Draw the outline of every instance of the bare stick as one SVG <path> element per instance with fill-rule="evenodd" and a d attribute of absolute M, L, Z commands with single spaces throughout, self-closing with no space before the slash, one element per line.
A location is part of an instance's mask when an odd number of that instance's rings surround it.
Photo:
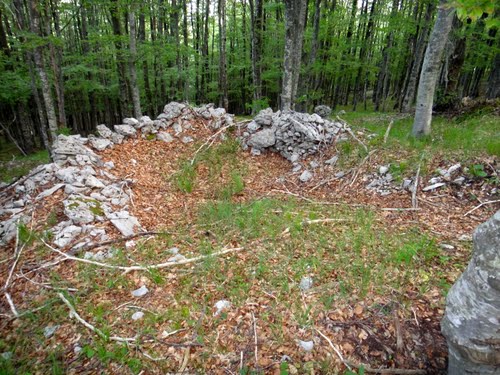
<path fill-rule="evenodd" d="M 484 202 L 477 206 L 472 209 L 465 214 L 464 213 L 464 217 L 468 216 L 468 215 L 485 205 L 491 204 L 500 203 L 500 200 L 496 200 L 492 201 L 488 201 Z"/>
<path fill-rule="evenodd" d="M 100 267 L 120 270 L 125 272 L 138 271 L 147 271 L 153 269 L 159 269 L 182 265 L 188 264 L 200 261 L 208 258 L 214 256 L 221 256 L 229 253 L 236 252 L 244 250 L 244 248 L 235 248 L 225 249 L 210 255 L 202 256 L 197 257 L 176 262 L 167 262 L 153 265 L 145 266 L 116 266 L 104 263 L 82 258 L 75 257 L 67 254 L 51 246 L 42 240 L 42 242 L 51 250 L 64 257 L 62 261 L 69 260 L 77 261 L 83 263 L 92 264 Z"/>
<path fill-rule="evenodd" d="M 396 347 L 399 353 L 403 350 L 403 339 L 400 321 L 399 322 L 398 311 L 396 310 L 393 311 L 394 318 L 394 322 L 396 334 Z"/>
<path fill-rule="evenodd" d="M 368 152 L 368 147 L 358 138 L 356 136 L 348 126 L 348 123 L 344 120 L 337 116 L 337 119 L 344 124 L 344 130 L 348 132 L 356 141 L 362 145 L 366 152 Z"/>
<path fill-rule="evenodd" d="M 387 143 L 387 140 L 389 136 L 389 134 L 393 125 L 394 120 L 391 120 L 388 126 L 384 136 L 383 142 L 384 144 Z"/>
<path fill-rule="evenodd" d="M 344 358 L 341 353 L 335 346 L 329 338 L 320 331 L 318 329 L 314 329 L 329 343 L 330 346 L 334 351 L 342 362 L 348 369 L 352 371 L 352 367 L 350 365 Z"/>
<path fill-rule="evenodd" d="M 101 242 L 100 243 L 90 244 L 88 246 L 78 249 L 78 252 L 88 251 L 97 248 L 121 242 L 125 242 L 138 237 L 152 235 L 170 234 L 167 232 L 145 231 L 147 232 L 141 232 L 131 235 Z"/>
<path fill-rule="evenodd" d="M 254 345 L 255 363 L 256 368 L 258 365 L 258 340 L 256 322 L 255 316 L 252 310 L 253 327 L 254 331 Z"/>
<path fill-rule="evenodd" d="M 358 167 L 350 184 L 348 185 L 351 186 L 352 186 L 356 180 L 359 175 L 361 168 L 366 162 L 377 150 L 372 150 L 372 151 L 368 153 L 368 154 L 363 160 Z"/>
<path fill-rule="evenodd" d="M 58 293 L 59 298 L 66 304 L 70 311 L 70 318 L 73 317 L 79 322 L 87 328 L 95 333 L 99 336 L 104 339 L 108 339 L 113 341 L 122 342 L 135 342 L 137 338 L 124 338 L 117 336 L 112 336 L 108 338 L 102 331 L 86 321 L 77 313 L 75 309 L 62 293 Z"/>
<path fill-rule="evenodd" d="M 9 293 L 7 292 L 4 293 L 11 310 L 13 314 L 16 318 L 20 316 L 20 315 L 17 310 Z"/>
<path fill-rule="evenodd" d="M 418 208 L 418 203 L 417 194 L 419 182 L 419 178 L 421 166 L 421 162 L 420 162 L 418 167 L 415 179 L 414 188 L 412 194 L 412 205 L 414 209 Z"/>
<path fill-rule="evenodd" d="M 216 133 L 209 137 L 207 141 L 200 146 L 195 152 L 192 159 L 190 164 L 193 165 L 195 161 L 197 155 L 206 145 L 208 149 L 209 148 L 210 148 L 217 138 L 217 136 L 227 129 L 235 125 L 228 125 L 218 130 Z"/>
<path fill-rule="evenodd" d="M 13 264 L 10 270 L 6 281 L 4 285 L 4 290 L 7 290 L 9 286 L 11 278 L 19 260 L 22 252 L 24 248 L 24 244 L 18 251 L 19 241 L 19 219 L 17 222 L 16 238 L 15 247 L 15 259 Z"/>

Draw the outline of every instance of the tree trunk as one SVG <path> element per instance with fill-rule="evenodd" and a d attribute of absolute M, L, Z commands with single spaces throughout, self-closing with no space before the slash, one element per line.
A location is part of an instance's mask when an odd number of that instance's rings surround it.
<path fill-rule="evenodd" d="M 258 104 L 262 98 L 262 83 L 261 79 L 262 69 L 261 61 L 262 43 L 263 8 L 263 0 L 249 0 L 251 19 L 251 58 L 252 70 L 253 92 L 253 98 L 254 102 L 252 108 L 252 114 L 254 115 L 258 108 L 257 102 Z"/>
<path fill-rule="evenodd" d="M 146 96 L 147 104 L 146 108 L 149 114 L 149 115 L 153 116 L 155 111 L 154 110 L 152 93 L 150 85 L 149 70 L 147 53 L 145 55 L 142 62 L 143 74 L 144 88 Z M 139 39 L 145 48 L 146 35 L 145 18 L 144 12 L 143 8 L 139 17 Z"/>
<path fill-rule="evenodd" d="M 487 99 L 495 99 L 500 97 L 500 53 L 496 53 L 494 60 L 493 58 L 492 66 L 488 80 L 487 93 Z"/>
<path fill-rule="evenodd" d="M 40 80 L 45 107 L 45 110 L 47 118 L 48 126 L 51 138 L 51 142 L 55 141 L 57 137 L 57 133 L 58 129 L 56 115 L 52 95 L 52 88 L 45 70 L 43 55 L 41 47 L 36 47 L 33 51 L 33 55 L 35 63 L 35 69 Z M 30 23 L 31 32 L 40 35 L 39 21 L 40 17 L 37 9 L 38 5 L 37 0 L 30 0 L 30 7 L 31 25 Z"/>
<path fill-rule="evenodd" d="M 226 0 L 219 0 L 218 7 L 219 35 L 219 101 L 219 106 L 224 108 L 227 112 L 228 108 L 228 94 L 227 77 L 226 54 Z"/>
<path fill-rule="evenodd" d="M 419 83 L 415 116 L 412 132 L 413 136 L 418 137 L 429 135 L 431 131 L 432 110 L 436 83 L 438 79 L 442 55 L 451 29 L 455 10 L 447 4 L 447 0 L 441 0 L 436 21 L 432 30 L 425 56 Z"/>
<path fill-rule="evenodd" d="M 285 45 L 284 60 L 283 77 L 281 95 L 281 110 L 286 111 L 294 109 L 300 71 L 302 47 L 305 21 L 305 13 L 307 2 L 299 0 L 285 0 Z"/>
<path fill-rule="evenodd" d="M 441 324 L 441 330 L 447 341 L 449 350 L 448 375 L 474 374 L 479 375 L 499 375 L 500 353 L 498 347 L 500 340 L 499 322 L 500 308 L 500 209 L 486 222 L 478 226 L 473 235 L 473 255 L 468 267 L 449 291 L 447 297 L 445 314 Z"/>
<path fill-rule="evenodd" d="M 139 119 L 142 115 L 140 99 L 140 94 L 138 85 L 137 80 L 137 75 L 135 63 L 137 58 L 136 35 L 135 13 L 133 9 L 130 9 L 128 14 L 130 43 L 129 47 L 130 51 L 129 64 L 130 84 L 131 88 L 134 113 L 135 118 Z"/>

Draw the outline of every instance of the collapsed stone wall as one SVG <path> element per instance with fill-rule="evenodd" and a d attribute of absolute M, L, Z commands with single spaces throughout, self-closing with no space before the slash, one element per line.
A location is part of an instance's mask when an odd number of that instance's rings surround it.
<path fill-rule="evenodd" d="M 318 153 L 320 149 L 332 143 L 336 140 L 345 139 L 347 130 L 346 125 L 339 122 L 335 122 L 323 117 L 316 113 L 312 114 L 302 113 L 292 111 L 282 112 L 281 111 L 273 112 L 271 108 L 260 111 L 254 119 L 247 125 L 245 130 L 241 137 L 242 144 L 244 148 L 250 148 L 253 155 L 260 155 L 263 151 L 268 150 L 280 153 L 284 157 L 294 163 L 305 157 Z M 327 115 L 328 111 L 322 109 L 321 113 Z"/>
<path fill-rule="evenodd" d="M 52 244 L 60 248 L 71 245 L 76 249 L 108 239 L 105 222 L 109 222 L 124 236 L 129 236 L 143 229 L 137 218 L 130 214 L 128 206 L 132 196 L 133 180 L 117 178 L 112 172 L 114 166 L 112 162 L 104 163 L 101 158 L 95 151 L 101 151 L 140 136 L 164 142 L 179 142 L 188 143 L 194 141 L 192 137 L 185 135 L 185 130 L 192 128 L 192 121 L 202 121 L 205 126 L 215 129 L 234 124 L 233 116 L 226 113 L 224 109 L 215 107 L 211 104 L 198 107 L 192 107 L 186 104 L 173 102 L 166 105 L 162 113 L 154 120 L 147 116 L 123 119 L 123 124 L 114 125 L 113 130 L 105 125 L 97 125 L 96 134 L 85 138 L 79 135 L 59 135 L 53 145 L 52 156 L 54 162 L 36 167 L 24 177 L 0 191 L 0 200 L 2 204 L 0 211 L 0 246 L 8 244 L 16 235 L 18 225 L 22 223 L 27 224 L 31 221 L 31 214 L 37 204 L 62 189 L 64 195 L 63 203 L 65 219 L 50 229 L 53 235 Z"/>

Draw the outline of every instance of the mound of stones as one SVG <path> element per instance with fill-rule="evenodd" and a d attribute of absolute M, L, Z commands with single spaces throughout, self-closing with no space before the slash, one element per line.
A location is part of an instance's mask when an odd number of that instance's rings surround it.
<path fill-rule="evenodd" d="M 316 113 L 312 114 L 302 113 L 292 111 L 282 112 L 281 111 L 273 112 L 271 108 L 261 110 L 258 114 L 247 126 L 241 138 L 243 147 L 251 149 L 252 154 L 259 155 L 264 151 L 268 150 L 279 153 L 284 157 L 294 163 L 301 159 L 319 152 L 321 148 L 334 142 L 340 139 L 346 139 L 345 133 L 346 129 L 342 123 L 334 122 L 322 117 Z M 326 109 L 322 114 L 329 113 Z"/>
<path fill-rule="evenodd" d="M 191 128 L 193 120 L 202 121 L 205 126 L 214 129 L 232 125 L 233 117 L 220 108 L 215 108 L 213 104 L 196 107 L 181 103 L 172 102 L 166 105 L 163 112 L 153 121 L 146 115 L 138 119 L 130 118 L 124 119 L 122 124 L 114 125 L 112 129 L 104 125 L 97 125 L 95 134 L 85 138 L 79 135 L 59 135 L 53 145 L 52 154 L 53 163 L 38 166 L 24 177 L 0 191 L 0 200 L 2 204 L 0 211 L 0 246 L 5 245 L 15 238 L 19 225 L 30 223 L 35 206 L 58 191 L 63 191 L 64 195 L 63 203 L 65 219 L 50 229 L 52 235 L 52 244 L 60 248 L 71 246 L 76 249 L 98 242 L 107 240 L 108 236 L 105 223 L 110 223 L 124 236 L 129 236 L 143 230 L 137 218 L 130 214 L 129 205 L 132 195 L 133 180 L 117 178 L 112 172 L 114 167 L 112 162 L 103 162 L 97 151 L 101 151 L 139 136 L 164 142 L 172 142 L 176 140 L 186 143 L 193 142 L 192 138 L 185 135 L 185 131 Z"/>

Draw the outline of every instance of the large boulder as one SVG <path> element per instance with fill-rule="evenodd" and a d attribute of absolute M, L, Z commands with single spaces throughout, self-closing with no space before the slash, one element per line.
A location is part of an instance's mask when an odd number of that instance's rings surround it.
<path fill-rule="evenodd" d="M 500 210 L 486 222 L 477 227 L 473 236 L 473 256 L 467 268 L 450 290 L 447 297 L 445 314 L 441 324 L 442 333 L 446 337 L 449 349 L 449 363 L 448 374 L 452 375 L 467 374 L 487 375 L 500 374 Z"/>
<path fill-rule="evenodd" d="M 268 128 L 254 134 L 250 137 L 248 141 L 248 145 L 255 148 L 260 150 L 269 147 L 273 146 L 276 142 L 276 138 L 274 129 Z"/>

